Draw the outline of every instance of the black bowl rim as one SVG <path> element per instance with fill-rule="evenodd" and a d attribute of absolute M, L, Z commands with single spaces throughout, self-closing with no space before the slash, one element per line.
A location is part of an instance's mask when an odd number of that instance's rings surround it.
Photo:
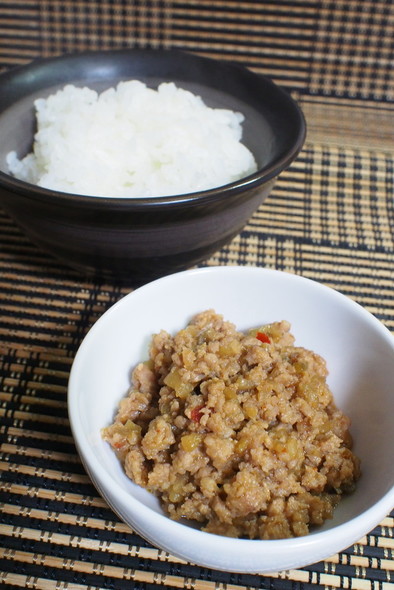
<path fill-rule="evenodd" d="M 229 60 L 220 60 L 202 56 L 196 53 L 176 49 L 154 48 L 125 48 L 108 50 L 73 52 L 46 58 L 37 58 L 26 64 L 18 66 L 0 74 L 0 81 L 12 78 L 22 72 L 38 69 L 43 65 L 50 63 L 60 63 L 71 60 L 93 57 L 97 59 L 121 55 L 139 54 L 184 55 L 202 62 L 214 62 L 239 71 L 250 78 L 261 79 L 286 101 L 292 112 L 298 127 L 298 132 L 295 142 L 284 154 L 269 165 L 262 168 L 252 174 L 233 182 L 206 190 L 184 194 L 155 197 L 106 197 L 59 191 L 38 186 L 18 179 L 10 175 L 0 171 L 0 187 L 16 193 L 22 193 L 27 197 L 45 201 L 49 200 L 53 203 L 54 198 L 64 205 L 71 204 L 75 206 L 100 208 L 138 210 L 172 205 L 198 202 L 200 204 L 208 203 L 222 198 L 225 193 L 227 197 L 256 189 L 261 185 L 275 178 L 291 164 L 303 147 L 306 135 L 306 125 L 305 118 L 301 109 L 290 93 L 277 84 L 269 77 L 254 72 L 245 66 Z"/>

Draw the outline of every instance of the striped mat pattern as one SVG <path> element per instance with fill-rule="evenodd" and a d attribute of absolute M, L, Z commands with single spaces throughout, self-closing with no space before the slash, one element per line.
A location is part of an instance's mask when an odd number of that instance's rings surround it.
<path fill-rule="evenodd" d="M 394 97 L 393 49 L 394 6 L 391 0 L 282 0 L 278 1 L 194 0 L 26 0 L 2 0 L 0 7 L 0 67 L 14 66 L 38 57 L 70 52 L 135 46 L 140 47 L 171 47 L 196 52 L 209 57 L 236 61 L 273 78 L 284 86 L 304 93 L 378 101 L 392 101 Z"/>
<path fill-rule="evenodd" d="M 284 0 L 276 1 L 194 0 L 83 0 L 0 0 L 0 68 L 7 69 L 37 58 L 73 51 L 125 47 L 176 47 L 211 57 L 236 61 L 267 75 L 289 90 L 301 105 L 308 123 L 307 141 L 297 160 L 279 179 L 272 193 L 233 241 L 201 265 L 250 265 L 279 269 L 311 278 L 341 291 L 373 313 L 394 333 L 394 245 L 393 152 L 394 92 L 393 63 L 394 3 L 390 0 Z M 243 590 L 258 588 L 276 590 L 348 589 L 361 590 L 388 590 L 394 587 L 394 513 L 387 515 L 380 525 L 346 551 L 308 567 L 262 576 L 225 573 L 197 567 L 151 546 L 121 522 L 94 489 L 78 457 L 70 431 L 67 412 L 67 383 L 71 364 L 81 340 L 101 314 L 131 289 L 89 280 L 60 265 L 32 244 L 0 209 L 0 587 L 52 590 L 132 589 Z"/>

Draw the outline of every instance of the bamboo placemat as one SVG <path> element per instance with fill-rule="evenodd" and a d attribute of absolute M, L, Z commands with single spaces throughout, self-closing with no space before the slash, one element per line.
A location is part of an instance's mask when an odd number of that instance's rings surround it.
<path fill-rule="evenodd" d="M 290 589 L 316 587 L 371 589 L 392 587 L 394 564 L 393 516 L 388 515 L 378 527 L 348 550 L 318 564 L 269 576 L 239 575 L 205 569 L 183 562 L 149 545 L 120 522 L 95 491 L 78 458 L 69 427 L 66 402 L 67 379 L 75 352 L 87 330 L 106 309 L 131 289 L 97 282 L 89 282 L 51 260 L 28 241 L 3 213 L 0 217 L 0 397 L 1 477 L 0 582 L 8 586 L 50 589 L 125 588 L 192 588 L 196 590 L 259 588 Z M 374 313 L 389 329 L 394 330 L 393 266 L 394 260 L 394 217 L 392 191 L 393 158 L 389 151 L 335 144 L 333 132 L 329 143 L 319 141 L 319 118 L 316 127 L 311 119 L 310 137 L 298 159 L 279 180 L 272 194 L 250 221 L 241 234 L 204 264 L 238 264 L 264 266 L 303 275 L 340 290 Z"/>
<path fill-rule="evenodd" d="M 141 47 L 170 47 L 196 52 L 218 59 L 231 59 L 270 76 L 285 87 L 315 95 L 357 98 L 376 101 L 394 101 L 393 51 L 394 3 L 389 0 L 98 0 L 0 0 L 0 67 L 10 67 L 38 57 L 76 51 L 136 46 Z"/>
<path fill-rule="evenodd" d="M 393 147 L 394 96 L 393 57 L 394 5 L 392 0 L 287 0 L 260 2 L 225 0 L 15 0 L 0 0 L 0 68 L 14 67 L 37 57 L 82 50 L 136 46 L 175 47 L 217 58 L 234 60 L 269 76 L 293 93 L 303 109 L 309 126 L 306 144 L 296 161 L 279 179 L 271 195 L 232 242 L 201 265 L 251 265 L 274 268 L 308 277 L 339 290 L 365 307 L 394 333 L 394 250 Z M 0 587 L 57 590 L 182 588 L 196 590 L 245 590 L 251 588 L 269 588 L 273 590 L 307 590 L 311 588 L 337 588 L 361 590 L 387 590 L 394 586 L 394 513 L 352 547 L 320 563 L 271 575 L 240 575 L 200 568 L 157 550 L 121 523 L 94 489 L 79 460 L 70 431 L 67 413 L 67 381 L 74 355 L 85 334 L 102 313 L 132 289 L 87 279 L 57 263 L 29 242 L 6 214 L 0 212 Z"/>

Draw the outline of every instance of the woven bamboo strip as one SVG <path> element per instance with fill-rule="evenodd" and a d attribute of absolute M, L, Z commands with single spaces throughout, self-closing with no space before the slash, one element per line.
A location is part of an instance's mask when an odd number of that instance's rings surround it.
<path fill-rule="evenodd" d="M 279 186 L 282 190 L 288 185 L 294 190 L 294 181 L 298 180 L 300 183 L 305 181 L 305 175 L 304 164 L 301 160 L 302 153 L 297 163 L 292 166 L 291 170 L 283 174 L 272 194 L 274 194 Z M 378 178 L 379 171 L 377 171 L 377 177 L 373 180 L 374 188 L 377 192 L 374 195 L 374 199 L 380 198 L 384 199 L 387 187 L 387 175 L 381 172 Z M 355 190 L 354 170 L 351 172 L 347 171 L 340 179 L 342 184 L 341 189 L 345 195 L 354 195 Z M 364 188 L 367 193 L 371 183 L 370 173 L 368 169 L 360 169 L 358 172 L 357 185 L 357 190 L 361 193 Z M 321 165 L 318 164 L 313 167 L 313 181 L 319 183 L 326 180 L 327 174 L 321 173 Z M 330 177 L 336 178 L 338 173 L 344 169 L 342 168 L 329 165 Z M 314 144 L 314 157 L 325 148 L 316 149 L 316 144 Z M 291 175 L 291 184 L 286 178 Z M 304 187 L 300 184 L 299 188 L 301 191 Z M 364 156 L 369 157 L 366 152 Z M 291 199 L 289 204 L 291 205 Z"/>
<path fill-rule="evenodd" d="M 76 542 L 75 537 L 68 535 L 62 535 L 58 533 L 50 533 L 50 536 L 45 538 L 46 541 L 57 545 L 76 546 L 81 549 L 91 550 L 152 560 L 165 561 L 173 563 L 186 563 L 185 561 L 162 550 L 123 543 L 87 538 L 79 535 Z M 98 519 L 88 518 L 55 512 L 33 509 L 18 510 L 16 506 L 6 504 L 2 507 L 5 514 L 21 514 L 26 517 L 40 519 L 46 522 L 54 522 L 77 525 L 81 527 L 94 528 L 100 530 L 121 530 L 121 527 L 113 527 L 106 521 Z M 347 554 L 345 555 L 335 555 L 325 560 L 329 564 L 345 564 L 354 567 L 360 567 L 381 570 L 394 571 L 394 558 L 389 559 L 373 558 L 368 556 Z M 12 527 L 5 525 L 3 534 L 10 536 L 22 536 L 26 539 L 35 540 L 42 540 L 44 531 L 26 528 L 16 530 Z M 382 545 L 379 547 L 386 547 L 386 544 Z M 126 531 L 131 532 L 126 527 Z"/>
<path fill-rule="evenodd" d="M 61 411 L 67 410 L 67 406 L 66 402 L 61 402 L 37 397 L 33 394 L 36 392 L 35 383 L 32 384 L 26 383 L 25 390 L 33 395 L 25 395 L 18 397 L 18 403 L 23 404 L 25 410 L 29 409 L 30 404 L 40 405 L 51 408 L 55 408 Z M 4 378 L 3 383 L 3 387 L 8 390 L 5 392 L 0 390 L 0 400 L 10 404 L 14 400 L 14 389 L 18 387 L 20 383 L 20 380 L 16 378 Z M 56 391 L 56 387 L 51 387 L 48 389 L 52 392 Z"/>
<path fill-rule="evenodd" d="M 38 380 L 27 380 L 25 384 L 26 391 L 30 393 L 32 391 L 38 391 L 42 392 L 49 391 L 53 393 L 66 394 L 67 390 L 67 382 L 63 385 L 59 385 L 52 383 L 44 383 L 39 380 L 40 374 L 37 370 L 34 374 L 38 376 Z M 32 400 L 33 404 L 40 403 L 50 406 L 57 407 L 60 411 L 66 409 L 67 405 L 67 401 L 49 401 L 45 399 L 41 400 L 38 397 Z M 62 377 L 62 374 L 60 373 L 59 377 Z M 43 374 L 48 375 L 48 372 Z"/>
<path fill-rule="evenodd" d="M 41 356 L 46 356 L 46 358 L 50 358 L 50 352 L 48 355 L 48 345 L 37 344 L 31 336 L 31 332 L 29 334 L 28 342 L 23 342 L 23 352 L 30 354 L 38 354 Z M 2 330 L 0 327 L 0 335 L 2 332 L 3 342 L 0 346 L 0 355 L 7 355 L 11 352 L 16 354 L 22 350 L 22 349 L 19 345 L 14 343 L 14 339 L 12 337 L 12 344 L 7 346 L 3 344 L 10 341 L 10 336 L 14 337 L 15 335 L 12 331 L 11 335 L 9 330 Z M 58 363 L 61 358 L 65 362 L 68 360 L 73 360 L 73 354 L 71 359 L 69 349 L 60 347 L 53 351 L 53 357 Z M 22 338 L 27 334 L 22 331 L 20 333 Z"/>
<path fill-rule="evenodd" d="M 68 419 L 56 416 L 50 415 L 32 413 L 24 411 L 20 411 L 16 410 L 12 415 L 15 422 L 33 422 L 50 423 L 68 427 L 69 425 Z M 0 417 L 6 417 L 6 410 L 0 408 Z"/>
<path fill-rule="evenodd" d="M 59 501 L 77 505 L 90 506 L 100 508 L 107 508 L 107 504 L 99 495 L 89 496 L 76 493 L 67 492 L 47 487 L 43 488 L 11 483 L 5 483 L 2 487 L 4 492 L 7 492 L 11 494 L 24 495 L 34 498 L 44 499 L 50 501 Z"/>
<path fill-rule="evenodd" d="M 0 328 L 0 336 L 10 337 L 10 331 L 15 338 L 22 337 L 25 335 L 26 331 L 19 329 Z M 53 336 L 50 334 L 40 333 L 40 339 L 45 342 L 49 343 L 53 340 Z M 63 336 L 59 338 L 58 343 L 65 346 L 71 344 L 71 339 Z M 43 345 L 34 347 L 38 350 L 48 350 Z M 32 347 L 33 348 L 34 344 Z"/>
<path fill-rule="evenodd" d="M 29 314 L 40 318 L 41 325 L 46 327 L 49 329 L 58 325 L 55 320 L 59 320 L 63 325 L 67 317 L 67 327 L 72 326 L 71 322 L 79 320 L 80 312 L 83 311 L 83 306 L 74 306 L 76 307 L 66 306 L 57 310 L 51 309 L 49 305 L 45 310 L 45 317 L 53 320 L 53 322 L 47 321 L 42 323 L 43 307 L 38 298 L 36 298 L 29 300 Z M 25 288 L 25 292 L 19 295 L 13 294 L 11 300 L 5 295 L 2 302 L 2 309 L 12 315 L 17 313 L 20 309 L 20 304 L 22 303 L 26 304 L 26 294 L 29 290 Z M 29 322 L 37 322 L 37 319 L 33 319 Z M 34 306 L 35 304 L 38 307 L 35 311 Z M 24 323 L 29 323 L 26 319 Z"/>
<path fill-rule="evenodd" d="M 289 15 L 289 5 L 297 12 L 314 14 L 316 6 L 315 0 L 298 0 L 294 2 L 285 2 L 281 5 L 272 0 L 264 3 L 243 1 L 241 6 L 239 2 L 232 2 L 228 0 L 195 0 L 191 0 L 187 5 L 187 12 L 189 9 L 189 5 L 200 6 L 198 7 L 208 6 L 216 9 L 215 12 L 221 8 L 228 14 L 228 10 L 232 8 L 238 17 L 238 11 L 247 13 L 255 11 L 260 13 L 271 10 L 276 13 L 281 13 L 288 17 Z M 359 11 L 345 0 L 336 0 L 333 14 L 339 16 L 345 8 L 350 18 L 354 18 L 359 15 Z M 367 7 L 382 11 L 386 6 L 384 0 L 364 0 L 366 12 L 368 12 Z M 172 0 L 172 5 L 174 8 L 179 5 L 182 7 L 186 6 L 185 0 Z M 323 10 L 327 4 L 323 3 Z"/>
<path fill-rule="evenodd" d="M 45 579 L 42 577 L 32 576 L 28 576 L 21 574 L 5 572 L 0 572 L 0 584 L 3 583 L 7 588 L 7 585 L 11 586 L 37 590 L 105 590 L 104 587 L 81 584 L 67 582 L 63 584 L 58 581 Z"/>
<path fill-rule="evenodd" d="M 66 492 L 60 492 L 46 488 L 32 488 L 28 486 L 24 486 L 19 484 L 7 484 L 3 489 L 11 494 L 24 495 L 55 501 L 58 500 L 72 504 L 86 505 L 100 507 L 106 507 L 106 504 L 101 497 L 89 497 L 78 494 L 73 494 Z M 357 545 L 362 546 L 373 545 L 388 549 L 394 549 L 393 531 L 392 527 L 393 519 L 388 516 L 382 521 L 381 526 L 387 528 L 389 536 L 376 536 L 370 535 L 359 540 Z M 116 521 L 109 523 L 106 519 L 104 529 L 110 526 L 111 530 L 126 531 L 130 530 L 128 526 Z M 64 516 L 66 519 L 69 515 Z M 87 522 L 91 522 L 89 518 Z"/>
<path fill-rule="evenodd" d="M 26 528 L 17 528 L 6 525 L 5 524 L 3 534 L 7 536 L 16 537 L 23 536 L 24 539 L 34 541 L 44 541 L 52 544 L 65 546 L 77 547 L 82 550 L 96 551 L 125 556 L 136 557 L 153 561 L 164 561 L 174 563 L 186 563 L 185 561 L 173 555 L 159 549 L 123 543 L 99 540 L 81 536 L 64 535 L 57 533 L 48 533 L 45 531 Z M 86 523 L 81 519 L 76 518 L 76 524 L 104 530 L 109 530 L 108 526 L 97 526 L 98 521 L 90 518 Z M 59 520 L 58 514 L 53 513 L 49 513 L 49 520 L 69 524 L 73 523 L 71 515 L 64 515 L 64 520 Z M 37 510 L 28 516 L 35 517 L 39 517 Z"/>
<path fill-rule="evenodd" d="M 53 480 L 82 484 L 90 483 L 90 479 L 86 474 L 70 473 L 47 468 L 37 468 L 26 465 L 22 465 L 15 463 L 0 461 L 0 471 L 6 472 L 8 471 L 26 475 L 45 478 Z"/>
<path fill-rule="evenodd" d="M 22 551 L 18 551 L 16 555 L 12 555 L 13 559 L 17 558 L 21 563 L 32 563 L 45 567 L 62 569 L 66 568 L 76 572 L 91 574 L 98 574 L 104 576 L 137 582 L 166 585 L 178 588 L 186 588 L 191 587 L 195 590 L 216 590 L 222 586 L 216 582 L 195 578 L 191 579 L 176 575 L 123 568 L 116 566 L 70 560 L 58 557 L 35 553 L 34 554 Z M 342 586 L 342 576 L 331 573 L 320 573 L 312 572 L 312 582 L 337 588 Z M 290 570 L 276 574 L 269 574 L 273 577 L 307 583 L 310 583 L 311 572 L 304 570 Z M 372 581 L 365 579 L 351 578 L 349 588 L 356 590 L 364 590 L 372 588 Z M 226 590 L 237 590 L 244 587 L 240 585 L 225 583 Z M 7 558 L 7 550 L 0 549 L 0 556 Z M 359 567 L 359 572 L 363 575 L 364 568 Z"/>
<path fill-rule="evenodd" d="M 45 432 L 17 427 L 15 426 L 7 426 L 7 436 L 9 440 L 18 439 L 21 437 L 23 437 L 45 441 L 58 442 L 69 444 L 73 444 L 74 439 L 71 434 L 69 435 L 65 434 L 61 434 L 54 432 Z"/>
<path fill-rule="evenodd" d="M 50 461 L 63 461 L 71 464 L 80 463 L 79 456 L 68 453 L 64 453 L 53 451 L 49 449 L 45 449 L 30 447 L 19 445 L 3 443 L 0 447 L 0 450 L 4 453 L 8 453 L 12 455 L 35 458 L 41 458 Z"/>
<path fill-rule="evenodd" d="M 12 286 L 13 290 L 12 300 L 14 303 L 18 301 L 26 303 L 26 292 L 29 292 L 29 303 L 39 304 L 42 309 L 48 310 L 52 307 L 61 310 L 65 309 L 74 314 L 85 310 L 87 302 L 92 302 L 92 310 L 98 312 L 106 305 L 111 302 L 113 297 L 105 289 L 105 284 L 102 288 L 96 295 L 96 299 L 92 301 L 92 291 L 79 288 L 77 284 L 75 292 L 70 284 L 69 289 L 64 289 L 54 281 L 51 289 L 46 281 L 43 285 L 39 279 L 34 277 L 34 281 L 20 281 Z M 18 275 L 20 269 L 17 266 L 13 274 L 7 275 L 2 273 L 0 284 L 0 288 L 6 292 L 9 284 L 5 279 L 14 280 L 15 275 Z M 119 290 L 119 295 L 128 291 L 125 287 L 123 290 Z M 42 299 L 42 295 L 45 295 L 45 300 Z"/>
<path fill-rule="evenodd" d="M 288 236 L 289 239 L 297 237 L 293 232 L 296 231 L 297 223 L 303 229 L 304 237 L 308 236 L 308 228 L 314 224 L 326 227 L 337 226 L 338 234 L 342 236 L 342 242 L 354 232 L 371 233 L 374 240 L 384 239 L 387 240 L 386 255 L 390 256 L 390 224 L 389 220 L 381 219 L 378 226 L 375 220 L 368 220 L 367 214 L 360 224 L 354 221 L 354 212 L 351 210 L 346 211 L 342 210 L 336 215 L 335 205 L 331 208 L 328 201 L 326 207 L 327 217 L 323 216 L 318 220 L 313 219 L 312 214 L 301 209 L 298 212 L 295 208 L 286 212 L 285 206 L 283 212 L 278 210 L 275 217 L 272 211 L 267 208 L 259 210 L 249 221 L 245 229 L 247 230 L 252 227 L 263 234 L 265 228 L 269 232 L 273 224 L 279 228 L 283 228 L 282 233 Z M 289 227 L 291 223 L 291 233 L 285 229 Z M 358 254 L 362 255 L 362 249 Z M 371 266 L 371 260 L 367 261 Z M 330 211 L 333 213 L 329 216 Z M 331 245 L 334 246 L 335 242 Z"/>
<path fill-rule="evenodd" d="M 309 8 L 304 2 L 302 6 L 293 5 L 290 16 L 288 6 L 275 3 L 273 7 L 275 14 L 270 14 L 268 3 L 261 4 L 261 3 L 244 2 L 240 3 L 231 10 L 231 5 L 227 2 L 188 2 L 186 8 L 184 0 L 173 0 L 171 3 L 171 15 L 173 19 L 179 15 L 183 16 L 185 13 L 192 18 L 203 18 L 209 20 L 212 16 L 212 11 L 204 9 L 205 5 L 215 8 L 215 12 L 216 16 L 225 22 L 228 20 L 246 21 L 250 21 L 253 17 L 258 16 L 266 22 L 270 23 L 278 21 L 278 14 L 291 18 L 291 22 L 297 23 L 301 26 L 305 23 L 314 23 L 315 10 L 312 4 Z"/>

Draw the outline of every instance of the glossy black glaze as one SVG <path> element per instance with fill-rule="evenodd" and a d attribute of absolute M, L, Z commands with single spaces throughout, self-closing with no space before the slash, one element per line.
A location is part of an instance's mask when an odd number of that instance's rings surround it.
<path fill-rule="evenodd" d="M 0 203 L 33 241 L 68 265 L 86 273 L 138 283 L 191 266 L 203 260 L 232 239 L 243 227 L 269 193 L 278 175 L 289 166 L 301 149 L 305 138 L 305 123 L 302 113 L 290 96 L 271 81 L 240 66 L 171 50 L 119 50 L 104 52 L 94 52 L 36 61 L 0 76 Z M 68 83 L 102 90 L 115 85 L 119 80 L 140 79 L 152 87 L 163 81 L 171 81 L 200 95 L 209 106 L 240 110 L 245 116 L 243 141 L 253 152 L 260 170 L 255 174 L 224 187 L 192 194 L 157 198 L 107 198 L 69 194 L 40 188 L 17 180 L 8 174 L 5 159 L 9 151 L 16 150 L 20 158 L 31 150 L 35 124 L 33 102 L 35 98 L 47 96 Z"/>

